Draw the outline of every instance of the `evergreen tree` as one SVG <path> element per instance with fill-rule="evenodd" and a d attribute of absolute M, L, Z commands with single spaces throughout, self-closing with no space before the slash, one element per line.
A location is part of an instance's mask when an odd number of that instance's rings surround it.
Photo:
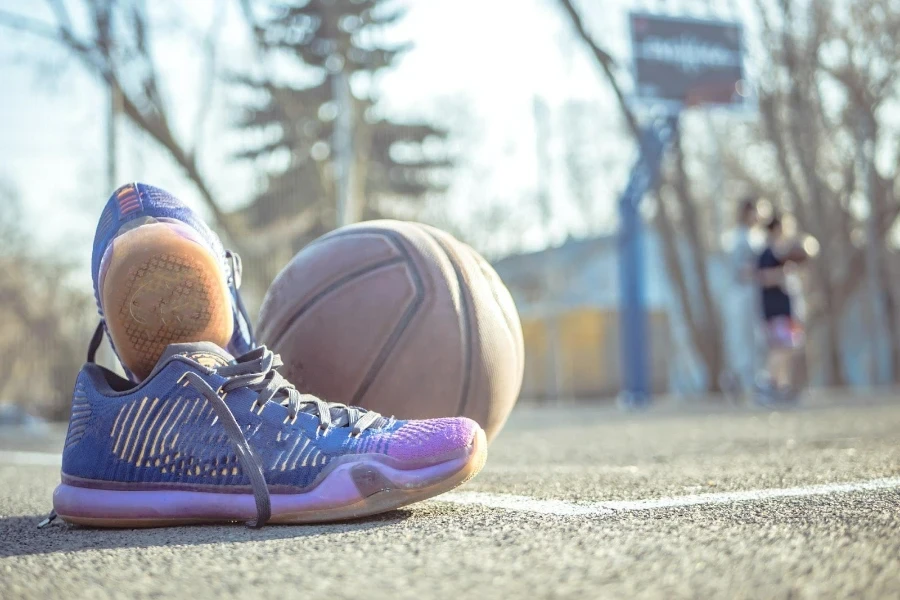
<path fill-rule="evenodd" d="M 255 36 L 274 64 L 295 66 L 306 84 L 242 77 L 237 81 L 253 91 L 258 101 L 242 105 L 236 125 L 257 143 L 245 147 L 238 156 L 246 159 L 284 158 L 281 168 L 268 172 L 266 188 L 244 213 L 250 224 L 258 227 L 312 213 L 314 225 L 292 241 L 296 247 L 337 225 L 336 205 L 338 201 L 335 129 L 348 115 L 340 112 L 349 108 L 349 138 L 352 145 L 351 213 L 354 220 L 411 215 L 429 192 L 443 190 L 442 179 L 450 165 L 445 146 L 446 132 L 434 124 L 401 122 L 379 115 L 371 84 L 375 75 L 393 64 L 409 45 L 392 45 L 381 40 L 384 31 L 403 16 L 404 10 L 394 8 L 392 0 L 299 0 L 267 4 L 269 13 L 254 23 Z M 349 82 L 357 89 L 368 88 L 367 94 L 354 94 Z"/>

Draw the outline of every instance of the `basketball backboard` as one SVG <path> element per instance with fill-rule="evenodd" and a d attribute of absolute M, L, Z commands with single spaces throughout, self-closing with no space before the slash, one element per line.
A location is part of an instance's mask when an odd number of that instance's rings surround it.
<path fill-rule="evenodd" d="M 744 53 L 742 24 L 734 22 L 635 13 L 629 15 L 630 29 L 633 57 L 632 66 L 635 84 L 633 100 L 639 105 L 661 107 L 676 111 L 686 106 L 710 105 L 740 107 L 744 105 L 747 93 L 743 63 Z"/>

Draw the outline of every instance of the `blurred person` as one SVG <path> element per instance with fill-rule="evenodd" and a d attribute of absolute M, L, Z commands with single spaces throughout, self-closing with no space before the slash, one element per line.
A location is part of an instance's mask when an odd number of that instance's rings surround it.
<path fill-rule="evenodd" d="M 784 236 L 782 218 L 775 212 L 766 224 L 766 245 L 759 257 L 757 274 L 762 302 L 762 314 L 765 324 L 768 347 L 767 368 L 770 380 L 769 392 L 777 396 L 789 397 L 793 393 L 796 382 L 793 374 L 797 352 L 804 344 L 804 334 L 802 325 L 796 315 L 795 308 L 788 283 L 791 265 L 805 260 L 807 256 L 802 247 Z"/>
<path fill-rule="evenodd" d="M 726 331 L 728 335 L 730 353 L 729 368 L 729 381 L 723 384 L 723 388 L 729 391 L 738 390 L 751 390 L 755 384 L 759 361 L 759 295 L 757 283 L 757 264 L 759 256 L 759 240 L 755 238 L 758 215 L 757 198 L 747 197 L 740 202 L 736 216 L 736 227 L 732 230 L 728 256 L 728 263 L 730 284 L 726 306 L 727 324 Z"/>

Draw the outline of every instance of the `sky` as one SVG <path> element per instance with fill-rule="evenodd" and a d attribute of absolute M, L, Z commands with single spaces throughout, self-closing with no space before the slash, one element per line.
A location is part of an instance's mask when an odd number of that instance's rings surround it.
<path fill-rule="evenodd" d="M 548 166 L 540 172 L 534 120 L 535 97 L 549 107 L 551 129 L 559 127 L 559 113 L 567 102 L 582 102 L 594 110 L 598 136 L 606 135 L 609 158 L 595 188 L 598 197 L 591 218 L 599 222 L 614 221 L 616 193 L 624 185 L 634 148 L 622 135 L 612 96 L 554 0 L 405 0 L 409 12 L 391 34 L 415 47 L 378 81 L 384 111 L 394 115 L 446 119 L 465 154 L 445 203 L 456 216 L 476 215 L 488 203 L 513 211 L 535 195 L 540 177 L 548 178 L 555 204 L 550 216 L 516 232 L 524 246 L 534 248 L 559 242 L 583 217 L 574 203 L 567 200 L 560 165 L 563 149 L 558 142 L 548 144 Z M 46 40 L 0 28 L 0 176 L 17 185 L 37 243 L 50 248 L 87 246 L 99 212 L 108 195 L 105 173 L 105 91 L 91 75 Z M 207 120 L 199 161 L 221 203 L 230 209 L 248 203 L 259 180 L 251 166 L 229 158 L 241 140 L 228 129 L 230 90 L 219 83 Z M 166 99 L 174 110 L 176 130 L 182 138 L 192 138 L 205 62 L 196 45 L 183 32 L 159 34 L 153 39 Z M 216 8 L 224 9 L 220 66 L 240 70 L 251 67 L 253 48 L 233 0 L 195 0 L 191 3 L 149 2 L 155 21 L 205 31 Z M 199 210 L 205 210 L 196 191 L 153 141 L 124 124 L 118 129 L 118 180 L 141 180 L 167 188 Z M 593 36 L 622 60 L 627 58 L 626 20 L 628 8 L 652 4 L 623 0 L 583 1 L 579 4 Z M 51 20 L 41 1 L 0 0 L 0 10 Z M 68 0 L 77 22 L 79 1 Z"/>

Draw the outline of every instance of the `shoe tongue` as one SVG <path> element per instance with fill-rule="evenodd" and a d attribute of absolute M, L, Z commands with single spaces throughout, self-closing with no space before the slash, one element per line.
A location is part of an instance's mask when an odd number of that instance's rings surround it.
<path fill-rule="evenodd" d="M 193 342 L 189 343 L 180 343 L 170 344 L 163 353 L 158 363 L 161 365 L 169 358 L 175 356 L 183 356 L 209 369 L 211 369 L 232 364 L 234 358 L 227 352 L 215 344 L 210 342 Z"/>

